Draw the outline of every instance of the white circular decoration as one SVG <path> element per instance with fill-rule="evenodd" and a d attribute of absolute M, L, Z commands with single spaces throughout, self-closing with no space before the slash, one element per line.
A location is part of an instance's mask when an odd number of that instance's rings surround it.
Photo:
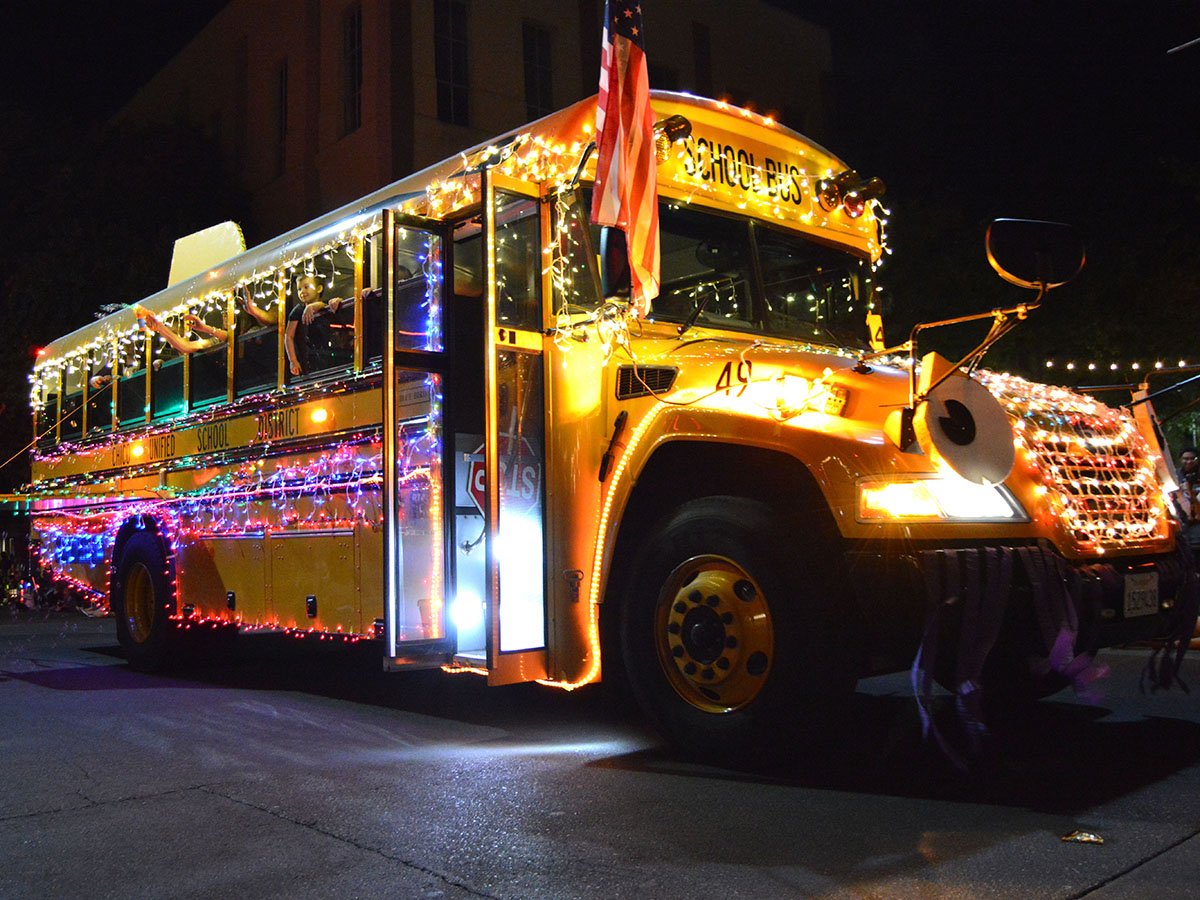
<path fill-rule="evenodd" d="M 914 429 L 921 449 L 940 468 L 947 468 L 969 481 L 979 484 L 999 484 L 1010 472 L 1015 460 L 1014 435 L 1006 412 L 990 391 L 974 379 L 960 375 L 952 375 L 930 392 L 925 402 L 918 405 L 913 420 Z"/>

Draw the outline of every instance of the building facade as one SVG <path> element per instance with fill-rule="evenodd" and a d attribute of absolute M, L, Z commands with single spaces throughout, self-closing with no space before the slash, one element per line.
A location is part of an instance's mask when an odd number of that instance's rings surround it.
<path fill-rule="evenodd" d="M 133 98 L 117 118 L 129 122 L 175 122 L 203 129 L 220 151 L 227 168 L 252 201 L 248 237 L 255 243 L 464 149 L 595 92 L 599 73 L 602 0 L 233 0 Z M 783 123 L 819 141 L 824 138 L 831 53 L 828 31 L 761 0 L 647 0 L 643 9 L 652 88 L 689 91 L 775 114 Z"/>

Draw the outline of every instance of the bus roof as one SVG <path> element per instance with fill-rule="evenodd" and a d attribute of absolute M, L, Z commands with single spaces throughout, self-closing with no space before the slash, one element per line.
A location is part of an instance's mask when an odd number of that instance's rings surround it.
<path fill-rule="evenodd" d="M 842 241 L 861 254 L 877 258 L 881 252 L 876 221 L 870 211 L 857 218 L 823 210 L 816 201 L 816 181 L 845 171 L 848 167 L 819 145 L 757 113 L 689 94 L 653 91 L 651 97 L 658 119 L 681 114 L 692 124 L 692 138 L 658 167 L 658 183 L 661 196 L 783 222 L 798 229 Z M 464 191 L 482 158 L 494 165 L 516 166 L 518 176 L 537 181 L 567 183 L 593 135 L 595 103 L 593 96 L 397 181 L 139 301 L 157 315 L 178 312 L 202 299 L 266 277 L 282 268 L 312 258 L 331 244 L 346 240 L 355 231 L 373 230 L 384 208 L 436 217 L 463 206 Z M 138 327 L 132 305 L 88 324 L 48 344 L 34 370 L 57 367 L 69 356 L 87 353 Z M 588 179 L 594 174 L 594 153 L 584 172 Z"/>

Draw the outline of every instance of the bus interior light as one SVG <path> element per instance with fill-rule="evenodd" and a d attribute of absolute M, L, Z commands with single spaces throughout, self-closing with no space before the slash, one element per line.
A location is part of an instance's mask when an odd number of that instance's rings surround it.
<path fill-rule="evenodd" d="M 451 605 L 450 615 L 459 633 L 468 633 L 482 626 L 484 614 L 484 608 L 482 600 L 473 593 L 465 592 L 459 592 Z"/>

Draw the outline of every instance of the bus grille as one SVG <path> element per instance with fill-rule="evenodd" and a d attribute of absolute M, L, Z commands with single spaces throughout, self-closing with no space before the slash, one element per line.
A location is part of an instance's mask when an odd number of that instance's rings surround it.
<path fill-rule="evenodd" d="M 656 395 L 669 391 L 673 384 L 678 371 L 675 367 L 652 366 L 620 366 L 617 375 L 617 399 L 621 400 L 650 395 Z"/>
<path fill-rule="evenodd" d="M 1044 488 L 1052 508 L 1081 549 L 1104 550 L 1145 545 L 1158 536 L 1165 512 L 1164 496 L 1156 472 L 1159 455 L 1147 444 L 1132 415 L 1067 389 L 1036 384 L 1011 376 L 984 372 L 977 376 L 1006 408 L 1013 422 L 1019 457 L 1024 456 Z"/>

